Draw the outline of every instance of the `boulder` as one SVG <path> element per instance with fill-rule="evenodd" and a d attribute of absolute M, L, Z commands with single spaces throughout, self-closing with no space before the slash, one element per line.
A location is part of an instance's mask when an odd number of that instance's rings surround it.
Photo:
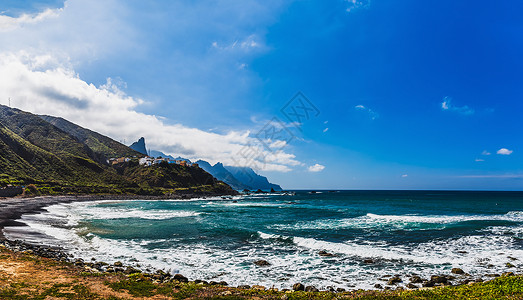
<path fill-rule="evenodd" d="M 317 292 L 319 291 L 316 287 L 312 286 L 306 286 L 305 289 L 306 292 Z"/>
<path fill-rule="evenodd" d="M 443 276 L 433 275 L 432 277 L 431 275 L 431 280 L 429 280 L 435 283 L 446 283 L 447 281 L 447 277 Z"/>
<path fill-rule="evenodd" d="M 371 259 L 366 259 L 362 261 L 364 262 L 362 263 L 368 264 L 372 264 L 375 262 Z"/>
<path fill-rule="evenodd" d="M 175 274 L 172 279 L 175 280 L 176 280 L 180 282 L 186 282 L 184 283 L 188 282 L 188 278 L 187 278 L 184 276 L 180 274 Z"/>
<path fill-rule="evenodd" d="M 516 267 L 514 265 L 508 262 L 507 264 L 506 262 L 506 266 L 507 268 L 511 268 Z"/>
<path fill-rule="evenodd" d="M 123 263 L 119 261 L 115 262 L 113 265 L 116 267 L 123 267 Z"/>
<path fill-rule="evenodd" d="M 305 286 L 304 285 L 300 283 L 297 283 L 293 285 L 293 290 L 296 291 L 303 291 L 305 290 Z"/>
<path fill-rule="evenodd" d="M 262 267 L 264 266 L 268 266 L 272 265 L 267 261 L 265 260 L 256 260 L 258 261 L 254 261 L 253 263 L 258 266 Z"/>
<path fill-rule="evenodd" d="M 406 286 L 407 288 L 412 289 L 416 289 L 419 287 L 417 286 L 416 285 L 412 283 L 408 283 Z"/>
<path fill-rule="evenodd" d="M 387 282 L 387 285 L 396 285 L 394 284 L 398 283 L 402 282 L 401 278 L 400 278 L 396 276 L 395 277 L 391 277 Z"/>
<path fill-rule="evenodd" d="M 334 256 L 333 254 L 322 250 L 323 251 L 319 251 L 318 254 L 320 256 L 326 257 L 330 257 Z"/>
<path fill-rule="evenodd" d="M 415 275 L 411 277 L 410 282 L 413 283 L 423 283 L 423 279 L 419 276 Z"/>
<path fill-rule="evenodd" d="M 464 274 L 465 272 L 460 268 L 452 268 L 451 273 L 456 274 Z"/>
<path fill-rule="evenodd" d="M 375 283 L 374 288 L 380 289 L 383 289 L 383 286 L 380 284 L 376 284 Z"/>

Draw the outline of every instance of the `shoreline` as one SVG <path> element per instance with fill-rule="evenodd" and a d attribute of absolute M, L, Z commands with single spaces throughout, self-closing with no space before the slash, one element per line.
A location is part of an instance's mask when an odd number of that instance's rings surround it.
<path fill-rule="evenodd" d="M 126 270 L 137 270 L 132 267 L 121 264 L 115 264 L 111 265 L 104 262 L 87 262 L 72 256 L 61 249 L 42 244 L 35 244 L 22 240 L 8 240 L 4 235 L 3 229 L 7 227 L 27 226 L 23 222 L 16 221 L 23 215 L 44 212 L 45 207 L 57 204 L 77 202 L 84 202 L 104 200 L 164 200 L 168 199 L 181 200 L 188 200 L 209 197 L 229 197 L 221 195 L 193 195 L 189 197 L 182 195 L 177 197 L 169 196 L 106 195 L 76 195 L 72 196 L 50 196 L 28 197 L 0 198 L 0 243 L 10 250 L 23 252 L 28 251 L 40 257 L 48 258 L 67 263 L 72 263 L 80 267 L 86 267 L 88 272 L 99 273 L 122 273 Z M 498 277 L 516 275 L 516 269 L 511 270 L 507 268 L 507 272 L 492 274 L 483 274 L 472 276 L 459 276 L 463 273 L 434 274 L 426 279 L 421 279 L 415 275 L 396 275 L 384 276 L 375 282 L 374 289 L 365 289 L 369 291 L 379 291 L 408 289 L 413 290 L 449 286 L 458 286 L 482 282 L 484 277 L 488 281 Z M 302 286 L 297 290 L 319 291 L 315 286 Z M 163 274 L 164 280 L 176 275 L 186 278 L 179 274 Z M 331 292 L 344 292 L 345 289 L 332 289 L 325 290 Z M 164 271 L 155 269 L 156 273 L 148 274 L 149 277 Z M 211 285 L 228 285 L 223 283 L 211 282 Z M 206 281 L 200 280 L 193 280 L 198 283 Z"/>
<path fill-rule="evenodd" d="M 72 195 L 32 196 L 28 197 L 26 196 L 8 197 L 0 198 L 0 240 L 6 240 L 3 231 L 5 227 L 23 227 L 27 225 L 18 221 L 24 214 L 38 213 L 43 212 L 45 207 L 51 206 L 57 204 L 65 204 L 75 202 L 84 202 L 104 200 L 189 200 L 207 197 L 232 197 L 232 195 L 222 195 L 194 194 L 172 195 L 152 196 L 144 195 L 116 195 L 109 194 L 105 195 Z"/>
<path fill-rule="evenodd" d="M 38 256 L 38 249 L 25 249 L 22 245 L 18 252 L 0 244 L 0 299 L 7 299 L 68 299 L 262 299 L 301 300 L 320 299 L 324 300 L 343 299 L 499 299 L 521 299 L 523 295 L 523 276 L 519 275 L 509 274 L 483 282 L 477 282 L 456 286 L 440 286 L 416 289 L 375 290 L 321 291 L 299 285 L 292 289 L 276 289 L 257 285 L 232 287 L 223 282 L 209 282 L 198 280 L 191 281 L 178 274 L 174 276 L 160 271 L 153 273 L 144 273 L 115 264 L 106 268 L 111 270 L 100 272 L 96 270 L 96 265 L 104 265 L 96 262 L 71 261 L 65 256 L 60 259 Z"/>

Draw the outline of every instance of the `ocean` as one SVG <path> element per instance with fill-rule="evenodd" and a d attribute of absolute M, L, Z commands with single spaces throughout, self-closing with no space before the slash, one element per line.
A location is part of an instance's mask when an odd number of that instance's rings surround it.
<path fill-rule="evenodd" d="M 323 289 L 328 286 L 350 289 L 362 288 L 371 289 L 387 275 L 407 276 L 416 274 L 426 278 L 432 275 L 449 274 L 452 268 L 461 268 L 475 278 L 487 274 L 516 271 L 523 266 L 523 192 L 382 191 L 296 191 L 295 195 L 265 194 L 238 196 L 231 199 L 214 198 L 185 200 L 131 200 L 81 202 L 49 206 L 43 213 L 23 215 L 21 220 L 28 227 L 8 227 L 3 230 L 8 239 L 24 239 L 37 243 L 61 246 L 76 257 L 112 263 L 118 261 L 149 271 L 160 269 L 173 273 L 180 273 L 192 280 L 225 281 L 234 286 L 259 284 L 267 287 L 290 288 L 297 282 Z M 271 265 L 259 267 L 253 263 L 258 260 L 266 260 Z M 326 256 L 319 255 L 320 250 L 327 252 Z M 507 269 L 508 262 L 516 266 Z"/>

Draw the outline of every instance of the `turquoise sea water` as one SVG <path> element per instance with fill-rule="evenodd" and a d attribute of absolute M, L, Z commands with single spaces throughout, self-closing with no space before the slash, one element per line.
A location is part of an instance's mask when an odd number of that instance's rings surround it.
<path fill-rule="evenodd" d="M 311 193 L 299 190 L 294 196 L 275 195 L 257 195 L 236 197 L 232 200 L 219 198 L 184 201 L 179 200 L 153 201 L 103 201 L 57 205 L 47 208 L 47 212 L 36 215 L 25 215 L 22 220 L 30 226 L 23 230 L 46 234 L 30 238 L 46 243 L 61 245 L 77 256 L 89 260 L 93 257 L 106 262 L 120 261 L 146 269 L 162 269 L 194 279 L 225 281 L 232 285 L 251 284 L 288 288 L 297 281 L 319 287 L 370 288 L 384 275 L 409 275 L 415 273 L 425 277 L 438 274 L 449 274 L 450 268 L 459 267 L 476 276 L 483 274 L 507 271 L 505 264 L 510 262 L 518 267 L 523 261 L 523 192 L 444 192 L 422 191 L 346 191 Z M 18 238 L 22 231 L 6 228 L 7 238 Z M 266 260 L 272 265 L 258 268 L 253 262 L 260 259 Z M 331 257 L 319 256 L 318 251 L 326 251 L 335 255 Z"/>

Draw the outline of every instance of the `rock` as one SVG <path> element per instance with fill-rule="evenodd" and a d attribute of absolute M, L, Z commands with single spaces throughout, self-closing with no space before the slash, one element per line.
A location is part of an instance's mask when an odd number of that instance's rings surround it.
<path fill-rule="evenodd" d="M 107 269 L 106 267 L 106 272 L 111 273 L 115 272 L 113 268 L 112 267 L 108 267 Z"/>
<path fill-rule="evenodd" d="M 506 267 L 509 268 L 511 268 L 516 267 L 514 265 L 510 263 L 506 263 Z"/>
<path fill-rule="evenodd" d="M 383 289 L 383 286 L 380 284 L 376 284 L 375 283 L 374 288 L 380 289 Z"/>
<path fill-rule="evenodd" d="M 456 274 L 464 274 L 465 272 L 460 268 L 452 268 L 451 273 Z"/>
<path fill-rule="evenodd" d="M 123 267 L 123 263 L 119 261 L 115 262 L 113 265 L 116 267 Z"/>
<path fill-rule="evenodd" d="M 258 261 L 254 261 L 253 263 L 258 266 L 262 267 L 264 266 L 268 266 L 272 265 L 267 261 L 265 260 L 256 260 Z"/>
<path fill-rule="evenodd" d="M 248 289 L 252 288 L 248 285 L 241 285 L 236 288 L 240 289 Z"/>
<path fill-rule="evenodd" d="M 366 259 L 362 261 L 364 262 L 362 263 L 368 264 L 372 264 L 375 262 L 371 259 Z"/>
<path fill-rule="evenodd" d="M 319 251 L 318 254 L 320 256 L 326 257 L 330 257 L 334 256 L 333 254 L 322 250 L 323 251 Z"/>
<path fill-rule="evenodd" d="M 334 287 L 330 286 L 328 286 L 326 287 L 327 291 L 331 292 L 335 292 L 336 290 L 335 291 Z"/>
<path fill-rule="evenodd" d="M 304 285 L 300 283 L 297 283 L 293 285 L 293 290 L 296 291 L 303 291 L 305 290 L 305 286 Z"/>
<path fill-rule="evenodd" d="M 124 272 L 126 274 L 132 274 L 141 273 L 141 271 L 132 267 L 127 267 Z"/>
<path fill-rule="evenodd" d="M 413 283 L 423 283 L 423 279 L 419 276 L 415 275 L 411 277 L 410 282 Z"/>
<path fill-rule="evenodd" d="M 422 287 L 434 287 L 435 283 L 432 281 L 426 281 L 428 282 L 424 282 L 422 285 Z"/>
<path fill-rule="evenodd" d="M 506 257 L 510 259 L 513 261 L 518 260 L 517 258 L 509 256 Z"/>
<path fill-rule="evenodd" d="M 431 275 L 431 280 L 429 280 L 435 283 L 445 283 L 447 282 L 447 278 L 444 276 L 433 275 L 432 277 Z"/>
<path fill-rule="evenodd" d="M 289 298 L 287 294 L 283 294 L 285 295 L 282 295 L 280 299 L 283 300 L 288 300 Z"/>
<path fill-rule="evenodd" d="M 401 278 L 395 276 L 395 277 L 390 278 L 387 282 L 387 285 L 396 285 L 394 284 L 398 283 L 402 282 Z"/>
<path fill-rule="evenodd" d="M 305 289 L 306 292 L 317 292 L 319 291 L 316 287 L 312 286 L 306 286 Z"/>
<path fill-rule="evenodd" d="M 225 281 L 221 281 L 220 280 L 219 285 L 225 286 L 228 286 L 228 283 Z"/>
<path fill-rule="evenodd" d="M 180 274 L 175 274 L 172 279 L 176 280 L 180 282 L 184 282 L 184 283 L 188 282 L 188 278 L 187 278 L 184 276 Z"/>
<path fill-rule="evenodd" d="M 337 288 L 336 291 L 339 293 L 347 291 L 343 288 Z"/>
<path fill-rule="evenodd" d="M 219 294 L 222 296 L 229 296 L 233 294 L 231 291 L 227 290 L 228 291 L 225 291 Z"/>
<path fill-rule="evenodd" d="M 501 275 L 503 276 L 514 276 L 514 273 L 512 272 L 506 272 Z"/>
<path fill-rule="evenodd" d="M 263 291 L 267 289 L 263 286 L 258 285 L 254 285 L 253 284 L 252 289 L 257 290 Z"/>
<path fill-rule="evenodd" d="M 412 289 L 416 289 L 419 287 L 417 286 L 416 285 L 412 283 L 408 283 L 406 286 L 407 288 Z"/>

